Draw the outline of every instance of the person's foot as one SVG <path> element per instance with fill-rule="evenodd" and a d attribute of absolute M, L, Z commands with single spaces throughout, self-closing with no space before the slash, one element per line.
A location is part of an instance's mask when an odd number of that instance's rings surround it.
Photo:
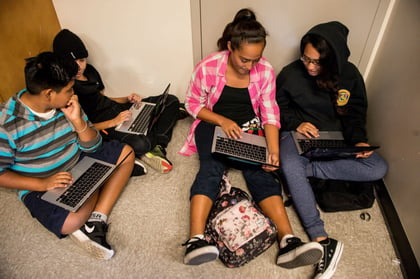
<path fill-rule="evenodd" d="M 307 265 L 311 265 L 315 264 L 319 262 L 323 254 L 323 247 L 317 242 L 303 243 L 299 238 L 295 237 L 291 237 L 286 240 L 287 244 L 284 248 L 280 248 L 279 253 L 277 259 L 277 265 L 289 269 Z"/>
<path fill-rule="evenodd" d="M 341 242 L 331 238 L 328 238 L 320 242 L 324 250 L 324 254 L 320 262 L 316 265 L 315 275 L 314 279 L 326 279 L 332 277 L 336 269 L 342 253 L 344 245 Z"/>
<path fill-rule="evenodd" d="M 106 240 L 106 234 L 108 227 L 106 223 L 99 221 L 92 222 L 87 222 L 79 229 L 71 234 L 70 233 L 70 238 L 75 241 L 78 245 L 88 251 L 91 255 L 97 259 L 108 260 L 114 255 L 114 251 L 111 247 Z"/>
<path fill-rule="evenodd" d="M 164 148 L 159 145 L 156 145 L 153 150 L 150 151 L 145 154 L 141 157 L 141 160 L 147 164 L 152 168 L 157 171 L 161 173 L 167 173 L 173 168 L 172 164 L 166 157 L 166 152 Z"/>
<path fill-rule="evenodd" d="M 184 264 L 191 265 L 199 265 L 208 262 L 212 261 L 218 258 L 219 252 L 216 246 L 210 244 L 205 240 L 197 237 L 193 237 L 182 245 L 187 247 L 184 259 Z"/>
<path fill-rule="evenodd" d="M 185 110 L 185 106 L 184 103 L 180 103 L 179 107 L 178 116 L 178 120 L 184 119 L 185 118 L 189 116 L 190 116 L 186 109 Z"/>
<path fill-rule="evenodd" d="M 131 176 L 141 176 L 146 174 L 147 173 L 147 169 L 146 168 L 139 158 L 137 158 L 136 157 L 135 162 Z"/>

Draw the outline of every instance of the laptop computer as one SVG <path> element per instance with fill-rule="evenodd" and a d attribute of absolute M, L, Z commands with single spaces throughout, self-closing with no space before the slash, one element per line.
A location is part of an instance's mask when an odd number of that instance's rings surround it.
<path fill-rule="evenodd" d="M 341 131 L 319 131 L 319 137 L 313 138 L 308 138 L 304 135 L 295 131 L 291 132 L 294 142 L 299 154 L 308 158 L 312 160 L 330 160 L 348 158 L 356 158 L 357 153 L 365 151 L 371 151 L 380 147 L 378 146 L 370 146 L 366 147 L 358 146 L 349 146 L 345 141 L 343 135 Z"/>
<path fill-rule="evenodd" d="M 86 156 L 81 159 L 70 171 L 73 177 L 74 182 L 67 187 L 55 188 L 45 192 L 40 198 L 44 200 L 75 213 L 86 201 L 109 177 L 128 156 L 131 152 L 124 157 L 124 159 L 117 165 L 111 164 L 107 162 Z"/>
<path fill-rule="evenodd" d="M 154 124 L 155 124 L 165 108 L 165 104 L 167 97 L 169 94 L 170 83 L 169 83 L 163 93 L 159 97 L 156 103 L 144 102 L 137 104 L 133 104 L 130 108 L 132 115 L 131 119 L 120 124 L 115 128 L 116 131 L 140 135 L 146 135 L 152 128 Z"/>
<path fill-rule="evenodd" d="M 268 151 L 265 137 L 253 134 L 246 133 L 242 133 L 242 139 L 234 139 L 228 138 L 220 126 L 216 126 L 214 132 L 212 145 L 211 152 L 214 153 L 226 155 L 230 159 L 236 160 L 247 163 L 259 165 L 265 165 L 277 167 L 268 163 Z"/>

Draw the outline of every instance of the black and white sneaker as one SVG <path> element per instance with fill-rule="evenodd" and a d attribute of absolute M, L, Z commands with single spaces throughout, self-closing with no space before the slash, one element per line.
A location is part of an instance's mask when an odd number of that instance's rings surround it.
<path fill-rule="evenodd" d="M 218 258 L 219 252 L 216 246 L 210 244 L 205 240 L 197 237 L 193 237 L 183 244 L 181 245 L 187 247 L 184 259 L 184 264 L 191 265 L 199 265 L 208 262 L 212 261 Z"/>
<path fill-rule="evenodd" d="M 135 162 L 131 176 L 141 176 L 147 174 L 147 170 L 146 168 L 139 158 L 137 158 L 136 157 Z"/>
<path fill-rule="evenodd" d="M 303 243 L 299 238 L 295 237 L 291 237 L 286 240 L 287 244 L 284 248 L 280 248 L 279 253 L 277 259 L 277 265 L 289 269 L 307 265 L 312 265 L 318 263 L 321 258 L 323 254 L 323 247 L 317 242 Z"/>
<path fill-rule="evenodd" d="M 91 255 L 97 259 L 108 260 L 114 255 L 114 251 L 111 247 L 106 240 L 106 234 L 108 227 L 106 223 L 99 221 L 92 222 L 87 222 L 79 229 L 71 234 L 70 233 L 70 238 L 75 241 L 78 245 L 88 251 Z"/>
<path fill-rule="evenodd" d="M 324 254 L 321 260 L 318 264 L 315 271 L 315 275 L 314 279 L 327 279 L 332 277 L 335 272 L 343 250 L 343 246 L 344 246 L 341 242 L 331 238 L 327 238 L 327 239 L 320 242 L 324 250 Z"/>

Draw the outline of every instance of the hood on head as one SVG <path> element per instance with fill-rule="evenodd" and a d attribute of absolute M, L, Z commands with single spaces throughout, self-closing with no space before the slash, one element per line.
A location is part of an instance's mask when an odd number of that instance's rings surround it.
<path fill-rule="evenodd" d="M 325 39 L 331 47 L 336 56 L 338 65 L 338 71 L 341 72 L 342 67 L 344 63 L 348 61 L 348 57 L 350 56 L 350 51 L 347 44 L 347 39 L 349 30 L 346 26 L 341 23 L 337 21 L 330 21 L 332 22 L 322 23 L 317 25 L 311 28 L 305 35 L 310 34 L 314 34 L 319 36 Z"/>

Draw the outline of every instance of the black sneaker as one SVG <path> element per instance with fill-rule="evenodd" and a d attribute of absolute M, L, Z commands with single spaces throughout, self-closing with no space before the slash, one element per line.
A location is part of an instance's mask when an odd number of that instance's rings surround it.
<path fill-rule="evenodd" d="M 184 103 L 180 103 L 179 108 L 178 115 L 177 119 L 180 120 L 190 116 L 186 109 L 185 110 L 185 106 Z"/>
<path fill-rule="evenodd" d="M 106 234 L 108 227 L 106 223 L 99 221 L 92 222 L 87 222 L 79 229 L 71 234 L 70 233 L 70 238 L 96 258 L 106 260 L 110 259 L 114 254 L 113 250 L 106 240 Z"/>
<path fill-rule="evenodd" d="M 184 259 L 184 264 L 191 265 L 200 265 L 200 264 L 212 261 L 218 258 L 219 252 L 216 246 L 209 244 L 206 240 L 195 237 L 193 237 L 183 244 L 181 245 L 187 247 Z"/>
<path fill-rule="evenodd" d="M 295 237 L 291 237 L 286 240 L 287 244 L 285 247 L 280 249 L 277 259 L 277 265 L 278 265 L 284 268 L 294 268 L 306 265 L 312 265 L 318 263 L 321 258 L 323 254 L 323 247 L 317 242 L 303 243 L 299 238 Z"/>
<path fill-rule="evenodd" d="M 320 242 L 324 250 L 324 254 L 321 260 L 318 264 L 316 268 L 315 275 L 314 279 L 326 279 L 332 277 L 336 269 L 342 253 L 344 245 L 341 242 L 331 238 L 327 238 L 327 239 Z"/>
<path fill-rule="evenodd" d="M 135 161 L 135 162 L 131 176 L 141 176 L 147 174 L 147 170 L 145 166 L 141 163 L 140 159 L 136 158 Z"/>

